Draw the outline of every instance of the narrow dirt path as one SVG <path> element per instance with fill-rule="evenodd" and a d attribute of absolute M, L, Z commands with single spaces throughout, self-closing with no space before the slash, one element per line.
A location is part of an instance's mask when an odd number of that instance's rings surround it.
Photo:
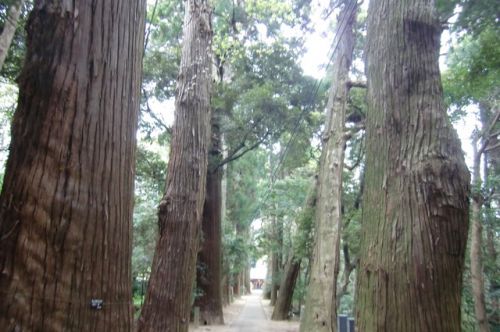
<path fill-rule="evenodd" d="M 299 322 L 276 322 L 269 319 L 272 310 L 268 305 L 268 301 L 261 301 L 262 293 L 258 291 L 254 291 L 252 295 L 244 296 L 229 307 L 224 309 L 224 318 L 227 324 L 223 326 L 202 326 L 196 329 L 190 329 L 190 331 L 197 332 L 254 332 L 297 332 L 299 329 Z"/>

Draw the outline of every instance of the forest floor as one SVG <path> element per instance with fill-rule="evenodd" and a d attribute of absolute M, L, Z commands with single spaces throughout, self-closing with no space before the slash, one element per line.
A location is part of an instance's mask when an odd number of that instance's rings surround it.
<path fill-rule="evenodd" d="M 211 326 L 201 326 L 197 328 L 192 327 L 189 331 L 198 332 L 295 332 L 299 331 L 299 322 L 282 321 L 282 322 L 271 321 L 272 308 L 269 304 L 269 300 L 262 300 L 262 292 L 254 290 L 252 294 L 248 295 L 236 300 L 233 304 L 224 308 L 224 315 L 225 325 L 219 326 L 215 325 Z"/>

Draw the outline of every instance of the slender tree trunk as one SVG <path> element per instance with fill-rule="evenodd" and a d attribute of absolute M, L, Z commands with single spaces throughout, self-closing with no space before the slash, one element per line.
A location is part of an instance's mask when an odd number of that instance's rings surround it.
<path fill-rule="evenodd" d="M 165 194 L 160 204 L 158 214 L 160 230 L 160 237 L 156 248 L 151 275 L 144 304 L 138 324 L 138 331 L 164 332 L 169 331 L 180 332 L 188 330 L 192 289 L 196 272 L 196 264 L 206 184 L 208 146 L 210 131 L 211 57 L 211 10 L 206 0 L 187 0 L 184 27 L 184 37 L 179 77 L 177 85 L 176 107 L 168 169 L 168 175 Z"/>
<path fill-rule="evenodd" d="M 284 320 L 288 319 L 288 314 L 291 308 L 292 300 L 296 282 L 299 275 L 302 258 L 294 254 L 292 254 L 287 264 L 280 286 L 280 290 L 272 316 L 272 320 Z M 314 183 L 309 192 L 307 198 L 304 208 L 298 217 L 298 224 L 305 223 L 305 219 L 314 218 L 317 200 L 317 194 L 318 180 L 315 176 Z M 309 233 L 311 232 L 312 226 L 308 227 L 303 226 L 298 230 L 305 233 L 301 238 L 301 242 L 295 243 L 296 247 L 300 248 L 301 251 L 307 251 Z M 307 252 L 302 254 L 307 256 Z"/>
<path fill-rule="evenodd" d="M 344 132 L 345 121 L 349 90 L 349 71 L 351 66 L 355 40 L 354 30 L 358 6 L 356 0 L 345 0 L 339 16 L 336 35 L 339 36 L 337 50 L 333 67 L 333 76 L 334 80 L 330 89 L 330 94 L 327 108 L 328 112 L 324 136 L 323 150 L 320 163 L 318 195 L 316 218 L 315 244 L 311 269 L 311 277 L 307 292 L 304 316 L 300 326 L 300 331 L 332 332 L 337 330 L 336 286 L 339 267 L 339 251 L 341 223 L 342 174 L 344 162 L 345 137 Z"/>
<path fill-rule="evenodd" d="M 224 275 L 222 279 L 222 296 L 223 306 L 226 306 L 230 304 L 230 288 L 228 275 Z"/>
<path fill-rule="evenodd" d="M 212 140 L 209 158 L 209 169 L 207 173 L 206 190 L 205 202 L 203 211 L 202 232 L 203 232 L 201 249 L 198 255 L 198 263 L 202 268 L 198 269 L 197 280 L 197 286 L 201 289 L 202 294 L 195 302 L 195 306 L 200 307 L 200 317 L 203 325 L 224 324 L 222 306 L 221 273 L 221 207 L 222 199 L 221 194 L 222 186 L 222 171 L 219 164 L 222 159 L 222 147 L 219 116 L 218 112 L 214 112 L 212 118 Z"/>
<path fill-rule="evenodd" d="M 486 312 L 486 306 L 484 290 L 484 286 L 482 244 L 482 222 L 481 213 L 483 202 L 483 198 L 481 192 L 482 184 L 480 172 L 481 157 L 482 153 L 478 151 L 476 138 L 473 145 L 474 149 L 473 176 L 472 183 L 473 192 L 472 199 L 472 223 L 470 251 L 471 268 L 471 278 L 473 293 L 475 313 L 476 319 L 480 332 L 489 332 L 490 330 Z"/>
<path fill-rule="evenodd" d="M 263 289 L 263 298 L 270 301 L 271 297 L 272 279 L 273 278 L 272 271 L 272 255 L 271 258 L 268 258 L 267 261 L 266 277 Z"/>
<path fill-rule="evenodd" d="M 37 0 L 28 23 L 27 54 L 24 67 L 19 79 L 19 100 L 13 123 L 12 138 L 0 203 L 0 331 L 130 331 L 132 323 L 131 284 L 131 244 L 135 148 L 144 27 L 145 0 L 120 1 L 100 0 L 92 2 L 45 1 Z M 92 299 L 104 301 L 101 309 L 91 307 Z"/>
<path fill-rule="evenodd" d="M 500 147 L 498 135 L 493 134 L 497 131 L 500 119 L 495 119 L 496 123 L 491 122 L 496 118 L 492 111 L 499 109 L 488 103 L 486 104 L 479 103 L 480 117 L 483 129 L 488 128 L 487 138 L 488 147 L 498 147 L 483 152 L 483 173 L 485 181 L 483 187 L 487 196 L 483 203 L 484 211 L 484 221 L 483 223 L 486 227 L 486 243 L 484 247 L 483 255 L 483 272 L 487 277 L 489 281 L 489 289 L 486 297 L 490 299 L 490 312 L 488 316 L 488 321 L 493 327 L 495 324 L 500 325 L 500 307 L 498 291 L 500 288 L 500 271 L 498 268 L 496 242 L 496 234 L 495 230 L 496 218 L 496 211 L 493 207 L 499 205 L 498 194 L 496 200 L 494 194 L 496 190 L 494 178 L 500 175 L 500 157 Z"/>
<path fill-rule="evenodd" d="M 349 248 L 347 243 L 344 243 L 343 248 L 344 264 L 343 281 L 339 290 L 337 294 L 336 305 L 337 303 L 337 308 L 340 307 L 341 300 L 344 295 L 348 293 L 348 289 L 350 282 L 350 277 L 356 266 L 356 264 L 352 262 L 351 261 L 349 253 Z"/>
<path fill-rule="evenodd" d="M 250 272 L 250 267 L 247 266 L 245 269 L 244 278 L 245 293 L 248 295 L 249 294 L 251 294 L 251 289 Z"/>
<path fill-rule="evenodd" d="M 279 255 L 276 249 L 273 249 L 272 259 L 272 263 L 271 265 L 272 269 L 271 288 L 271 298 L 270 305 L 273 306 L 275 305 L 277 299 L 279 287 L 279 279 L 278 279 L 280 271 L 279 266 L 280 266 L 280 262 Z"/>
<path fill-rule="evenodd" d="M 280 291 L 272 315 L 271 320 L 288 320 L 288 314 L 291 308 L 293 295 L 295 286 L 300 270 L 301 260 L 296 257 L 297 256 L 292 255 L 289 260 L 286 266 L 283 278 L 282 278 L 280 286 Z"/>
<path fill-rule="evenodd" d="M 7 15 L 2 32 L 0 36 L 0 71 L 2 68 L 6 58 L 16 30 L 19 18 L 20 17 L 25 0 L 15 0 L 10 6 L 7 12 Z"/>
<path fill-rule="evenodd" d="M 433 0 L 398 1 L 394 0 L 371 0 L 369 10 L 366 62 L 368 84 L 368 100 L 366 151 L 366 167 L 362 222 L 362 242 L 356 292 L 356 323 L 358 331 L 403 331 L 407 332 L 436 331 L 461 331 L 461 298 L 464 257 L 468 230 L 469 190 L 469 173 L 465 164 L 459 140 L 447 116 L 443 101 L 438 60 L 441 28 Z"/>

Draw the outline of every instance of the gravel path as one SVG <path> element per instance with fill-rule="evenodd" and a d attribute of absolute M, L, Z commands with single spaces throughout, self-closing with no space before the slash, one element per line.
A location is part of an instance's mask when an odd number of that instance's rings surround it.
<path fill-rule="evenodd" d="M 269 305 L 269 301 L 262 300 L 262 293 L 254 290 L 252 295 L 244 296 L 239 300 L 235 301 L 232 305 L 224 309 L 224 318 L 227 325 L 221 326 L 203 326 L 196 329 L 190 329 L 190 331 L 203 332 L 207 331 L 212 332 L 299 332 L 299 322 L 276 322 L 269 319 L 272 309 Z"/>

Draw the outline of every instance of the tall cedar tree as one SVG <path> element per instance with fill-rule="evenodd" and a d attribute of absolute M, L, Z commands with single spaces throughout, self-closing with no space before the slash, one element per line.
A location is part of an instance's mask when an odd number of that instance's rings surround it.
<path fill-rule="evenodd" d="M 300 274 L 300 267 L 304 253 L 296 251 L 292 252 L 284 270 L 279 289 L 278 295 L 271 318 L 273 320 L 287 320 L 289 317 L 289 313 L 292 308 L 292 303 L 296 282 Z M 318 180 L 315 175 L 314 184 L 307 197 L 305 205 L 303 209 L 297 218 L 297 224 L 302 225 L 300 231 L 304 232 L 305 239 L 309 238 L 308 229 L 303 228 L 307 218 L 312 217 L 316 208 Z M 297 240 L 298 244 L 296 246 L 300 248 L 304 247 L 305 243 L 302 242 L 308 240 Z"/>
<path fill-rule="evenodd" d="M 200 307 L 200 318 L 203 325 L 223 324 L 222 297 L 222 215 L 222 168 L 220 164 L 223 157 L 222 152 L 221 116 L 221 112 L 216 110 L 212 114 L 211 124 L 212 128 L 211 141 L 211 146 L 209 152 L 209 163 L 206 181 L 206 196 L 203 211 L 201 245 L 200 252 L 198 253 L 197 268 L 197 287 L 201 290 L 202 294 L 196 300 L 194 305 Z"/>
<path fill-rule="evenodd" d="M 469 195 L 469 173 L 466 167 L 458 138 L 449 121 L 444 104 L 438 61 L 440 44 L 441 26 L 432 0 L 401 1 L 397 0 L 371 0 L 369 8 L 367 47 L 368 108 L 367 123 L 366 172 L 362 222 L 362 244 L 356 291 L 356 324 L 359 331 L 460 331 L 462 279 L 468 227 Z"/>
<path fill-rule="evenodd" d="M 144 28 L 145 0 L 104 0 L 71 2 L 37 0 L 28 22 L 27 56 L 19 81 L 19 103 L 13 120 L 12 139 L 3 188 L 0 198 L 0 331 L 130 331 L 132 325 L 131 286 L 131 229 L 134 181 L 134 164 Z M 104 300 L 102 310 L 91 309 L 91 299 Z"/>
<path fill-rule="evenodd" d="M 205 193 L 207 166 L 207 158 L 210 139 L 210 126 L 211 110 L 210 106 L 212 57 L 211 44 L 212 40 L 211 11 L 206 0 L 188 0 L 186 4 L 183 35 L 183 44 L 175 107 L 175 119 L 173 127 L 165 195 L 160 203 L 158 216 L 159 220 L 160 234 L 153 261 L 152 271 L 144 304 L 138 324 L 138 331 L 182 332 L 188 330 L 190 314 L 192 288 L 196 272 L 196 261 Z"/>
<path fill-rule="evenodd" d="M 323 148 L 320 163 L 316 217 L 315 243 L 313 257 L 310 282 L 308 287 L 304 317 L 300 326 L 300 331 L 317 331 L 328 332 L 337 330 L 336 284 L 339 268 L 339 250 L 342 212 L 341 211 L 342 177 L 344 161 L 344 153 L 346 141 L 344 130 L 349 91 L 349 73 L 352 61 L 355 42 L 355 34 L 356 16 L 358 7 L 357 0 L 344 0 L 342 6 L 336 30 L 336 52 L 333 67 L 333 79 L 327 107 L 327 121 L 323 138 Z"/>

